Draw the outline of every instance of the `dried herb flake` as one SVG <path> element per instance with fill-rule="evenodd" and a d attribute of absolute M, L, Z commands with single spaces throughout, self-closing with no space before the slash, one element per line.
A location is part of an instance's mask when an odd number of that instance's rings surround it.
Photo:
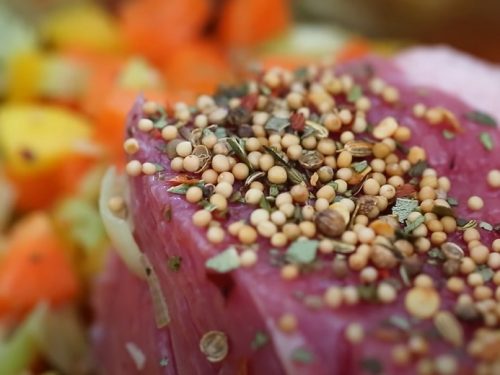
<path fill-rule="evenodd" d="M 188 189 L 193 186 L 197 186 L 201 188 L 205 187 L 203 182 L 200 182 L 196 184 L 188 184 L 184 183 L 179 185 L 170 187 L 167 191 L 171 193 L 177 194 L 184 195 L 186 194 Z"/>
<path fill-rule="evenodd" d="M 494 147 L 493 139 L 492 138 L 490 134 L 486 132 L 482 132 L 479 134 L 479 138 L 484 148 L 488 151 L 492 151 Z"/>
<path fill-rule="evenodd" d="M 319 241 L 315 240 L 297 240 L 290 245 L 286 253 L 287 260 L 293 263 L 304 264 L 309 264 L 315 260 Z"/>
<path fill-rule="evenodd" d="M 231 246 L 222 252 L 207 260 L 205 264 L 206 268 L 208 268 L 220 273 L 224 273 L 229 272 L 235 269 L 239 268 L 240 264 L 238 254 L 235 248 Z"/>
<path fill-rule="evenodd" d="M 478 267 L 476 271 L 477 272 L 482 276 L 484 282 L 488 282 L 493 278 L 495 273 L 491 268 L 486 265 L 482 265 Z"/>
<path fill-rule="evenodd" d="M 450 140 L 454 139 L 455 137 L 455 133 L 451 131 L 447 130 L 443 130 L 442 134 L 445 139 Z"/>
<path fill-rule="evenodd" d="M 169 269 L 170 270 L 174 272 L 178 272 L 181 266 L 182 262 L 182 258 L 181 256 L 173 255 L 175 256 L 171 256 L 168 258 L 167 265 Z"/>
<path fill-rule="evenodd" d="M 368 162 L 365 160 L 355 163 L 352 164 L 351 167 L 355 172 L 360 173 L 364 171 L 368 166 Z"/>
<path fill-rule="evenodd" d="M 363 94 L 362 87 L 359 85 L 354 85 L 349 92 L 347 96 L 347 101 L 352 103 L 356 102 L 359 98 L 361 98 Z"/>
<path fill-rule="evenodd" d="M 490 115 L 481 111 L 475 110 L 470 112 L 469 112 L 465 115 L 467 119 L 478 124 L 487 126 L 495 128 L 498 126 L 497 121 Z"/>
<path fill-rule="evenodd" d="M 418 216 L 413 222 L 407 223 L 406 227 L 404 229 L 404 233 L 408 235 L 412 233 L 415 229 L 425 222 L 425 217 L 423 216 Z"/>
<path fill-rule="evenodd" d="M 382 363 L 376 358 L 370 357 L 366 357 L 368 358 L 363 358 L 360 363 L 361 368 L 365 371 L 371 373 L 369 374 L 377 375 L 382 373 L 383 369 Z"/>
<path fill-rule="evenodd" d="M 418 200 L 413 199 L 401 198 L 397 198 L 396 200 L 396 204 L 393 206 L 392 211 L 393 214 L 398 216 L 398 219 L 400 223 L 405 223 L 403 222 L 407 219 L 411 212 L 412 212 L 419 206 L 418 201 Z"/>
<path fill-rule="evenodd" d="M 283 132 L 289 125 L 290 127 L 290 123 L 289 119 L 280 117 L 271 117 L 266 123 L 264 127 L 267 131 L 271 131 L 279 133 Z"/>
<path fill-rule="evenodd" d="M 291 359 L 295 362 L 306 364 L 311 363 L 313 359 L 313 354 L 308 350 L 304 348 L 296 348 L 292 353 Z"/>
<path fill-rule="evenodd" d="M 409 172 L 408 172 L 411 177 L 421 177 L 424 171 L 428 166 L 427 162 L 420 160 L 422 161 L 418 161 L 415 165 L 410 168 Z"/>
<path fill-rule="evenodd" d="M 251 347 L 253 350 L 257 350 L 264 346 L 269 342 L 269 338 L 267 334 L 261 331 L 257 331 L 254 338 L 251 343 Z"/>

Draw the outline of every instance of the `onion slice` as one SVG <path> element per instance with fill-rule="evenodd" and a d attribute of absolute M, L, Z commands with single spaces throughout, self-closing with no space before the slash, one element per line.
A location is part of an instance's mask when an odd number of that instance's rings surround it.
<path fill-rule="evenodd" d="M 124 196 L 126 193 L 127 182 L 125 176 L 118 176 L 115 167 L 110 167 L 105 174 L 101 183 L 101 192 L 99 200 L 99 210 L 107 233 L 114 247 L 130 271 L 142 279 L 146 279 L 145 271 L 141 260 L 142 254 L 132 234 L 133 229 L 131 221 L 120 217 L 114 214 L 107 205 L 111 197 L 118 195 Z"/>

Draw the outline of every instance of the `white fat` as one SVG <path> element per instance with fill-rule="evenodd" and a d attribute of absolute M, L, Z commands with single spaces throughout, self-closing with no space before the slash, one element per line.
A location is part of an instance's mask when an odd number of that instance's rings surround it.
<path fill-rule="evenodd" d="M 141 261 L 142 254 L 132 234 L 133 229 L 131 220 L 124 219 L 116 215 L 109 209 L 108 204 L 110 198 L 117 195 L 125 196 L 127 184 L 125 176 L 118 176 L 115 167 L 110 167 L 104 176 L 101 185 L 101 192 L 99 202 L 99 210 L 107 233 L 114 247 L 130 271 L 145 280 L 145 274 L 143 265 Z"/>
<path fill-rule="evenodd" d="M 142 350 L 134 343 L 132 342 L 126 342 L 125 347 L 133 361 L 138 371 L 140 371 L 144 369 L 146 361 L 146 357 Z"/>

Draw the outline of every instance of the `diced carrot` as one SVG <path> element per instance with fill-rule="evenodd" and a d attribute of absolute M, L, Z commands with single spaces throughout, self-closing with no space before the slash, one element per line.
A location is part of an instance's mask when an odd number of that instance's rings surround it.
<path fill-rule="evenodd" d="M 231 78 L 230 67 L 223 54 L 223 51 L 217 47 L 215 43 L 210 41 L 199 41 L 184 46 L 178 49 L 166 63 L 164 71 L 168 87 L 175 91 L 190 91 L 196 94 L 207 93 L 211 93 L 221 83 L 228 82 Z"/>
<path fill-rule="evenodd" d="M 306 66 L 311 63 L 315 61 L 315 57 L 310 57 L 298 55 L 265 55 L 259 59 L 263 69 L 267 70 L 274 67 L 281 67 L 290 70 L 294 70 L 298 68 Z"/>
<path fill-rule="evenodd" d="M 290 21 L 289 0 L 227 0 L 222 10 L 220 21 L 217 32 L 220 39 L 226 44 L 235 47 L 245 47 L 252 46 L 277 36 L 286 30 Z"/>
<path fill-rule="evenodd" d="M 207 24 L 211 14 L 211 1 L 207 0 L 132 0 L 124 2 L 120 10 L 120 18 L 121 28 L 125 40 L 133 51 L 140 53 L 155 62 L 162 62 L 171 59 L 171 54 L 174 49 L 198 38 Z"/>
<path fill-rule="evenodd" d="M 345 45 L 342 48 L 337 54 L 335 59 L 339 62 L 343 62 L 359 58 L 364 56 L 368 54 L 373 50 L 369 43 L 365 40 L 361 38 L 354 38 Z"/>
<path fill-rule="evenodd" d="M 43 213 L 36 212 L 24 218 L 13 230 L 8 239 L 6 252 L 0 262 L 0 316 L 19 317 L 28 312 L 41 301 L 46 301 L 55 305 L 61 304 L 73 300 L 79 293 L 79 284 L 77 276 L 60 241 L 57 237 L 48 216 Z"/>
<path fill-rule="evenodd" d="M 100 144 L 105 146 L 110 160 L 114 163 L 120 165 L 124 164 L 123 149 L 122 145 L 125 138 L 125 127 L 128 114 L 137 98 L 141 93 L 135 91 L 115 88 L 105 96 L 101 98 L 100 106 L 97 110 L 95 140 Z M 166 105 L 166 97 L 163 92 L 154 90 L 149 90 L 143 93 L 148 100 L 153 100 L 163 105 Z"/>
<path fill-rule="evenodd" d="M 96 156 L 77 154 L 66 155 L 64 160 L 50 168 L 35 174 L 25 175 L 17 173 L 6 167 L 6 176 L 15 189 L 16 195 L 16 209 L 23 212 L 39 209 L 48 208 L 53 205 L 56 200 L 62 196 L 68 195 L 77 191 L 80 185 L 81 180 L 85 174 L 96 162 Z"/>

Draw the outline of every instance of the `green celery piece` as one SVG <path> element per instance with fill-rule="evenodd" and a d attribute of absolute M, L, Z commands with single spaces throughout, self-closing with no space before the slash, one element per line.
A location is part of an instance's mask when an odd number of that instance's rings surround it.
<path fill-rule="evenodd" d="M 90 255 L 94 252 L 100 250 L 106 238 L 104 229 L 97 207 L 87 201 L 76 198 L 71 198 L 63 201 L 57 208 L 55 212 L 56 221 L 60 223 L 62 227 L 66 229 L 69 237 L 79 245 Z"/>
<path fill-rule="evenodd" d="M 36 332 L 44 323 L 45 318 L 48 312 L 48 308 L 46 304 L 40 304 L 15 331 L 9 339 L 0 343 L 0 374 L 7 375 L 18 375 L 28 368 L 39 353 L 39 348 L 36 336 Z"/>

